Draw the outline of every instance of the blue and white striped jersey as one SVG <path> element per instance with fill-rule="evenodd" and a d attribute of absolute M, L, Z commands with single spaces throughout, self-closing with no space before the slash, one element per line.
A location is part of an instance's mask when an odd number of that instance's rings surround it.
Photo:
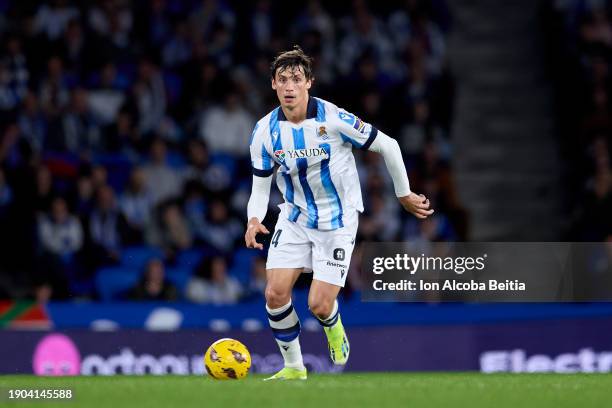
<path fill-rule="evenodd" d="M 270 176 L 273 172 L 275 163 L 279 166 L 276 177 L 277 185 L 284 197 L 286 205 L 285 209 L 289 220 L 309 228 L 323 230 L 333 230 L 344 226 L 343 214 L 353 211 L 364 211 L 359 180 L 352 148 L 368 149 L 378 133 L 377 129 L 350 113 L 329 102 L 311 96 L 308 103 L 306 119 L 298 125 L 288 122 L 280 106 L 257 122 L 251 138 L 250 149 L 252 167 L 254 175 L 264 177 Z"/>

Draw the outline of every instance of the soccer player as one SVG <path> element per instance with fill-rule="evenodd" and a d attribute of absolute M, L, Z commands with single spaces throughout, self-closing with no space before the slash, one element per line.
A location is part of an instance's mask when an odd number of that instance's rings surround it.
<path fill-rule="evenodd" d="M 271 241 L 266 265 L 267 279 L 265 294 L 268 319 L 284 360 L 284 368 L 268 379 L 307 379 L 307 371 L 304 367 L 299 340 L 300 323 L 291 301 L 292 289 L 301 272 L 313 270 L 313 278 L 308 297 L 309 309 L 322 325 L 327 338 L 331 360 L 338 365 L 345 365 L 349 356 L 349 342 L 339 314 L 337 295 L 345 283 L 357 232 L 358 215 L 363 209 L 359 180 L 352 148 L 368 150 L 382 154 L 393 182 L 395 193 L 404 209 L 422 220 L 433 213 L 427 197 L 411 192 L 400 149 L 396 141 L 354 115 L 324 100 L 310 96 L 309 91 L 313 83 L 312 60 L 297 46 L 278 55 L 271 64 L 271 86 L 276 92 L 281 105 L 258 121 L 251 136 L 250 147 L 253 176 L 252 192 L 248 204 L 248 221 L 245 239 L 246 247 L 263 249 L 263 245 L 255 240 L 258 233 L 270 234 L 262 223 L 267 211 L 274 167 L 278 166 L 276 181 L 284 199 Z"/>

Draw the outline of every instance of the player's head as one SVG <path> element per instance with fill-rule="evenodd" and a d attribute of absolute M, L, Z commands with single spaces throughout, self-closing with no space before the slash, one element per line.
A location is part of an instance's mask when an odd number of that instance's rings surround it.
<path fill-rule="evenodd" d="M 314 79 L 312 69 L 312 59 L 304 53 L 299 46 L 295 46 L 292 50 L 280 53 L 274 60 L 271 65 L 271 75 L 272 87 L 276 92 L 282 106 L 287 108 L 292 109 L 301 104 L 308 102 L 308 91 L 311 87 Z"/>

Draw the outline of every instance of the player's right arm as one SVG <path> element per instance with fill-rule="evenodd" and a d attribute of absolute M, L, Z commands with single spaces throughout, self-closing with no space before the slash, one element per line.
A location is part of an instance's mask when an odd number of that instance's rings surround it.
<path fill-rule="evenodd" d="M 396 140 L 379 131 L 377 137 L 370 145 L 368 150 L 376 152 L 383 156 L 387 169 L 392 178 L 397 199 L 405 210 L 420 219 L 425 219 L 435 211 L 430 208 L 430 201 L 422 194 L 417 194 L 411 191 L 407 173 L 404 164 L 400 148 Z"/>
<path fill-rule="evenodd" d="M 258 123 L 255 127 L 251 138 L 250 147 L 250 152 L 253 177 L 252 191 L 247 206 L 247 217 L 248 221 L 245 236 L 245 244 L 247 248 L 252 248 L 263 249 L 263 245 L 255 240 L 258 233 L 269 234 L 268 230 L 262 223 L 267 212 L 274 164 L 266 144 L 267 138 L 265 138 L 267 126 L 262 126 Z"/>

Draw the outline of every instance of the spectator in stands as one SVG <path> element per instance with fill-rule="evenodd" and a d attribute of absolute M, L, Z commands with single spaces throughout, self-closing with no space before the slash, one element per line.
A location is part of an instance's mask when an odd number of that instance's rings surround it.
<path fill-rule="evenodd" d="M 38 224 L 38 234 L 42 249 L 47 252 L 61 258 L 68 258 L 74 256 L 76 252 L 80 250 L 83 244 L 83 230 L 80 221 L 68 211 L 68 207 L 66 201 L 61 197 L 55 197 L 51 204 L 51 211 L 49 215 L 40 214 Z"/>
<path fill-rule="evenodd" d="M 213 59 L 208 54 L 207 50 L 204 56 L 200 57 L 194 55 L 184 68 L 184 82 L 191 84 L 183 90 L 180 105 L 180 113 L 182 117 L 189 118 L 195 113 L 197 117 L 208 107 L 219 102 L 225 92 L 227 80 L 225 75 L 219 68 Z M 196 123 L 195 126 L 200 125 Z"/>
<path fill-rule="evenodd" d="M 138 67 L 138 76 L 132 90 L 133 96 L 139 115 L 138 129 L 141 134 L 145 134 L 157 131 L 159 125 L 164 117 L 166 109 L 166 95 L 164 82 L 159 68 L 149 58 L 142 58 Z"/>
<path fill-rule="evenodd" d="M 395 77 L 400 74 L 397 64 L 395 51 L 392 42 L 385 32 L 385 28 L 380 19 L 376 16 L 372 14 L 364 0 L 355 0 L 351 8 L 352 16 L 343 19 L 342 24 L 346 33 L 341 40 L 338 48 L 340 52 L 337 59 L 338 68 L 342 75 L 348 75 L 357 61 L 366 51 L 370 50 L 384 74 Z"/>
<path fill-rule="evenodd" d="M 67 111 L 63 116 L 59 134 L 51 136 L 57 140 L 58 146 L 61 146 L 63 150 L 77 154 L 92 151 L 100 150 L 102 146 L 101 135 L 101 130 L 88 105 L 88 96 L 87 91 L 81 88 L 77 88 L 71 92 L 71 98 L 70 105 Z"/>
<path fill-rule="evenodd" d="M 98 164 L 92 167 L 91 172 L 91 177 L 94 189 L 97 191 L 102 187 L 108 186 L 108 171 L 104 165 Z"/>
<path fill-rule="evenodd" d="M 176 197 L 180 193 L 181 183 L 181 178 L 177 171 L 167 164 L 167 149 L 166 144 L 161 138 L 157 138 L 152 141 L 150 148 L 149 163 L 143 166 L 143 170 L 147 188 L 152 194 L 153 201 L 156 205 L 163 201 Z"/>
<path fill-rule="evenodd" d="M 268 50 L 272 41 L 272 36 L 276 27 L 277 23 L 272 12 L 272 6 L 270 0 L 258 0 L 255 4 L 254 9 L 250 17 L 250 29 L 251 27 L 250 37 L 254 45 L 260 50 Z"/>
<path fill-rule="evenodd" d="M 127 109 L 121 109 L 117 114 L 116 120 L 104 129 L 104 142 L 106 151 L 114 153 L 119 153 L 124 155 L 132 161 L 136 163 L 139 159 L 139 152 L 143 150 L 142 140 L 137 130 L 132 113 Z"/>
<path fill-rule="evenodd" d="M 201 137 L 212 152 L 217 153 L 225 153 L 237 157 L 245 156 L 247 153 L 244 148 L 249 142 L 249 138 L 253 129 L 254 118 L 242 107 L 237 93 L 233 90 L 229 89 L 225 95 L 224 100 L 224 104 L 220 106 L 212 106 L 203 113 L 201 118 L 199 132 Z"/>
<path fill-rule="evenodd" d="M 77 74 L 88 67 L 92 63 L 91 58 L 91 51 L 88 49 L 83 29 L 78 19 L 75 18 L 70 20 L 62 38 L 58 39 L 55 43 L 53 48 L 57 51 L 66 65 L 66 69 L 73 74 Z"/>
<path fill-rule="evenodd" d="M 6 41 L 6 56 L 0 60 L 0 108 L 4 110 L 12 109 L 18 106 L 25 96 L 28 89 L 29 73 L 26 58 L 21 49 L 21 42 L 17 36 L 10 36 Z"/>
<path fill-rule="evenodd" d="M 36 170 L 36 194 L 35 198 L 36 210 L 44 212 L 50 209 L 52 199 L 54 194 L 53 189 L 53 178 L 51 173 L 47 167 L 42 165 Z"/>
<path fill-rule="evenodd" d="M 89 82 L 91 88 L 88 93 L 88 105 L 89 109 L 100 125 L 110 127 L 120 120 L 118 116 L 126 100 L 125 92 L 129 85 L 129 80 L 125 75 L 118 72 L 115 64 L 108 62 L 103 65 L 101 69 L 90 76 Z M 108 151 L 119 151 L 121 148 L 115 147 L 105 136 L 103 146 Z M 127 112 L 128 108 L 123 108 L 123 112 Z"/>
<path fill-rule="evenodd" d="M 223 166 L 211 163 L 209 153 L 205 144 L 201 140 L 195 139 L 189 140 L 188 150 L 189 165 L 184 174 L 185 181 L 196 181 L 202 186 L 205 195 L 208 200 L 215 196 L 215 195 L 227 190 L 231 187 L 232 179 L 230 172 Z"/>
<path fill-rule="evenodd" d="M 236 17 L 234 12 L 230 6 L 225 1 L 215 0 L 202 0 L 198 6 L 192 11 L 189 17 L 189 21 L 192 27 L 198 37 L 206 39 L 209 39 L 212 34 L 215 24 L 220 24 L 229 29 L 233 29 L 236 23 Z"/>
<path fill-rule="evenodd" d="M 164 250 L 167 258 L 173 258 L 178 251 L 190 248 L 193 240 L 191 231 L 178 203 L 174 202 L 169 202 L 160 206 L 158 218 L 151 226 L 147 232 L 147 243 L 160 247 Z"/>
<path fill-rule="evenodd" d="M 154 207 L 153 202 L 153 198 L 145 183 L 145 176 L 142 168 L 134 168 L 131 173 L 129 183 L 126 189 L 120 199 L 120 207 L 131 229 L 135 234 L 135 241 L 140 244 L 144 238 L 144 231 L 148 228 L 151 221 L 151 213 Z"/>
<path fill-rule="evenodd" d="M 168 4 L 167 0 L 154 0 L 150 2 L 150 7 L 146 11 L 146 15 L 143 19 L 144 23 L 144 32 L 142 36 L 148 46 L 152 49 L 159 49 L 170 35 L 172 28 Z"/>
<path fill-rule="evenodd" d="M 198 239 L 197 231 L 201 229 L 204 221 L 204 214 L 206 214 L 208 210 L 208 201 L 205 195 L 204 188 L 201 183 L 195 180 L 189 180 L 184 184 L 183 203 L 183 209 L 188 226 L 194 237 L 194 245 L 198 247 L 202 245 L 202 241 Z"/>
<path fill-rule="evenodd" d="M 320 53 L 320 59 L 327 63 L 333 63 L 334 54 L 335 32 L 335 26 L 332 18 L 323 6 L 321 0 L 309 0 L 306 5 L 302 14 L 298 18 L 294 28 L 300 33 L 306 33 L 310 31 L 314 31 L 321 34 L 321 41 L 320 43 L 323 48 Z M 316 79 L 320 76 L 315 75 Z"/>
<path fill-rule="evenodd" d="M 75 210 L 77 215 L 84 219 L 89 219 L 92 211 L 95 205 L 95 191 L 94 184 L 91 173 L 88 169 L 83 169 L 79 175 L 73 193 L 73 207 Z"/>
<path fill-rule="evenodd" d="M 219 255 L 205 259 L 202 264 L 198 267 L 195 275 L 189 282 L 187 286 L 185 295 L 188 300 L 198 303 L 229 304 L 235 303 L 239 300 L 242 293 L 242 288 L 239 282 L 234 278 L 228 274 L 228 264 L 225 257 Z"/>
<path fill-rule="evenodd" d="M 56 196 L 52 201 L 50 214 L 39 214 L 38 223 L 38 240 L 40 244 L 40 251 L 35 276 L 35 285 L 41 290 L 56 298 L 64 298 L 68 296 L 69 280 L 75 278 L 77 273 L 77 263 L 76 256 L 78 251 L 82 248 L 84 239 L 82 226 L 78 218 L 70 214 L 65 199 Z"/>
<path fill-rule="evenodd" d="M 89 9 L 88 19 L 89 27 L 99 36 L 107 39 L 114 46 L 118 48 L 126 48 L 129 44 L 129 38 L 133 23 L 133 18 L 130 8 L 124 7 L 124 3 L 110 0 L 100 2 Z"/>
<path fill-rule="evenodd" d="M 50 5 L 48 4 L 42 4 L 38 9 L 35 18 L 34 24 L 36 31 L 45 34 L 49 40 L 54 40 L 61 36 L 70 20 L 79 16 L 79 12 L 77 8 L 70 6 L 68 0 L 52 0 Z"/>
<path fill-rule="evenodd" d="M 175 25 L 173 33 L 171 37 L 166 43 L 162 51 L 162 56 L 165 67 L 174 67 L 182 65 L 191 58 L 191 48 L 189 27 L 187 23 L 180 21 Z"/>
<path fill-rule="evenodd" d="M 55 119 L 68 104 L 70 100 L 69 85 L 69 78 L 65 71 L 63 62 L 59 56 L 52 56 L 47 63 L 47 73 L 39 88 L 39 96 L 41 104 L 49 120 Z"/>
<path fill-rule="evenodd" d="M 219 199 L 214 199 L 210 204 L 207 214 L 202 213 L 202 217 L 201 221 L 195 223 L 195 235 L 208 247 L 218 252 L 229 255 L 232 250 L 236 245 L 237 241 L 240 240 L 243 234 L 243 228 L 242 223 L 230 216 L 227 204 Z"/>
<path fill-rule="evenodd" d="M 46 140 L 47 126 L 47 121 L 45 116 L 41 110 L 39 102 L 35 94 L 31 91 L 27 91 L 24 97 L 22 108 L 19 114 L 17 123 L 22 137 L 27 141 L 34 152 L 38 153 L 42 152 Z"/>
<path fill-rule="evenodd" d="M 134 162 L 138 160 L 138 151 L 142 148 L 141 144 L 140 135 L 134 125 L 134 119 L 129 111 L 122 109 L 117 114 L 117 120 L 103 129 L 105 150 L 111 153 L 122 154 Z"/>
<path fill-rule="evenodd" d="M 88 222 L 89 232 L 89 236 L 91 244 L 90 253 L 97 266 L 117 263 L 120 259 L 121 248 L 124 239 L 129 242 L 131 235 L 127 222 L 117 206 L 113 189 L 110 186 L 106 185 L 98 188 L 96 194 L 96 205 L 92 212 Z"/>
<path fill-rule="evenodd" d="M 175 286 L 166 279 L 165 274 L 165 268 L 163 262 L 158 259 L 153 259 L 147 263 L 143 272 L 142 277 L 137 286 L 128 292 L 126 297 L 131 300 L 146 301 L 172 301 L 177 299 L 177 291 Z"/>

